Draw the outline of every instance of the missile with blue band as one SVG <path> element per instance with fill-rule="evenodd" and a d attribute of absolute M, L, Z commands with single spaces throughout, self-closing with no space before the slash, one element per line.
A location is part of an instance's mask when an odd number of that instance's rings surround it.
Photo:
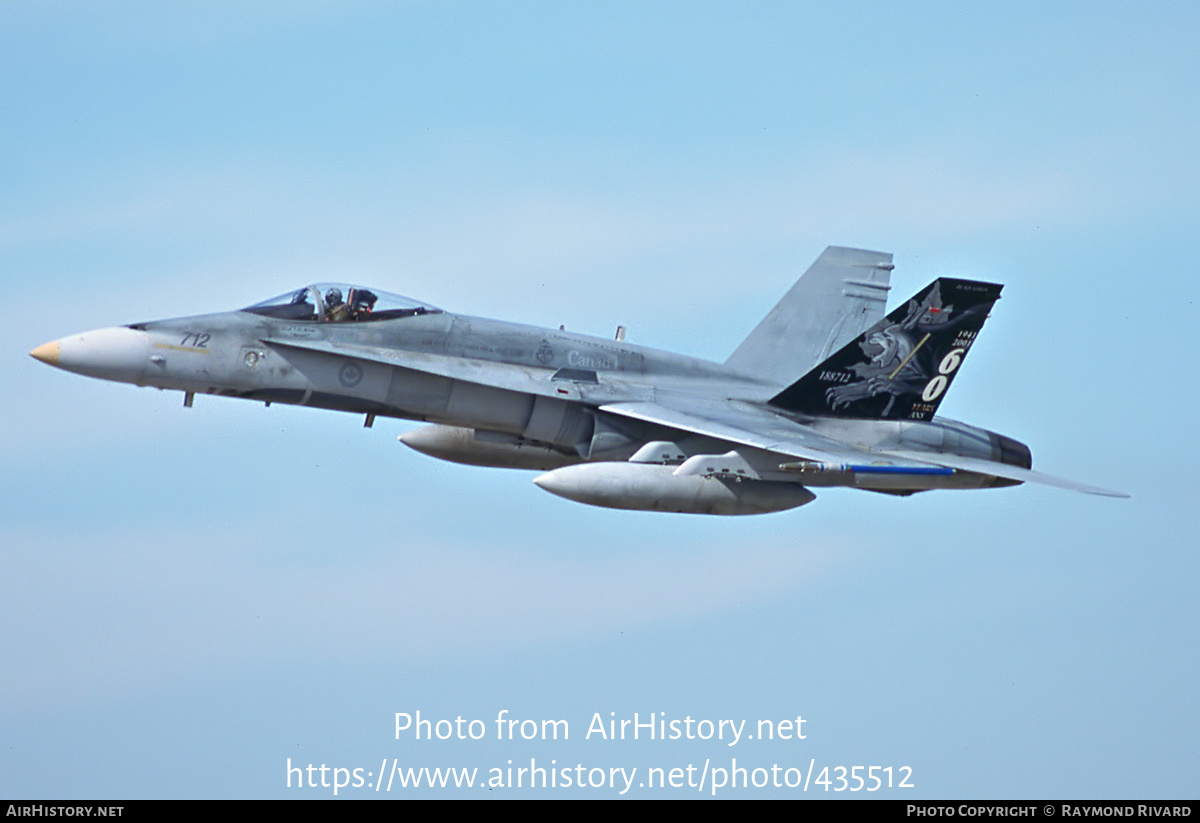
<path fill-rule="evenodd" d="M 824 463 L 815 461 L 801 461 L 779 465 L 781 470 L 794 472 L 878 474 L 897 475 L 924 475 L 947 476 L 955 474 L 956 470 L 952 468 L 939 466 L 916 466 Z"/>

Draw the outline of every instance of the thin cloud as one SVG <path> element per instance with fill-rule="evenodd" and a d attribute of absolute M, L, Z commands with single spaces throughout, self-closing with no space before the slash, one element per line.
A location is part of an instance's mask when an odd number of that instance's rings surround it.
<path fill-rule="evenodd" d="M 216 669 L 292 663 L 299 659 L 364 661 L 383 655 L 403 657 L 454 656 L 481 650 L 516 650 L 719 613 L 795 591 L 820 574 L 828 540 L 799 552 L 794 546 L 731 551 L 724 547 L 694 547 L 683 564 L 677 551 L 661 554 L 626 553 L 603 556 L 577 545 L 572 556 L 557 555 L 515 566 L 503 555 L 455 545 L 421 544 L 378 566 L 344 565 L 334 569 L 241 567 L 237 577 L 229 577 L 224 558 L 252 552 L 233 543 L 189 536 L 188 545 L 202 548 L 164 551 L 157 541 L 138 546 L 124 533 L 87 541 L 86 551 L 67 551 L 43 545 L 47 535 L 37 533 L 12 560 L 3 588 L 3 623 L 13 629 L 2 643 L 10 674 L 3 688 L 8 709 L 151 686 L 160 682 L 191 679 Z M 28 585 L 53 568 L 54 585 Z M 93 595 L 103 590 L 102 609 Z"/>

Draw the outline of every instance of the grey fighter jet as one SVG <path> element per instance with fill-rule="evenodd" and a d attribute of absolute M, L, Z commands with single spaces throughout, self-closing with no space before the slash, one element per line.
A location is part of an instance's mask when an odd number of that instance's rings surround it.
<path fill-rule="evenodd" d="M 934 489 L 977 489 L 1033 482 L 1100 495 L 1123 495 L 1032 471 L 1029 447 L 1005 436 L 934 415 L 1002 290 L 996 284 L 941 277 L 885 317 L 891 254 L 830 246 L 723 364 L 627 344 L 620 328 L 615 340 L 459 315 L 407 298 L 350 284 L 314 284 L 233 312 L 133 324 L 74 335 L 37 347 L 30 354 L 42 362 L 88 376 L 183 392 L 186 407 L 198 392 L 364 414 L 367 427 L 379 415 L 432 423 L 400 436 L 401 443 L 435 457 L 473 465 L 543 470 L 534 481 L 540 488 L 571 500 L 611 508 L 715 514 L 757 514 L 794 508 L 814 500 L 813 487 L 846 486 L 899 496 Z"/>

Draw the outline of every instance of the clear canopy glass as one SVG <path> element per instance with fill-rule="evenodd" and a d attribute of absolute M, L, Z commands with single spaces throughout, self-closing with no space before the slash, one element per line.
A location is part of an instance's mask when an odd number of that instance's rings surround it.
<path fill-rule="evenodd" d="M 243 311 L 280 319 L 316 322 L 368 322 L 441 312 L 439 308 L 400 295 L 343 283 L 319 283 L 300 288 L 247 307 Z"/>

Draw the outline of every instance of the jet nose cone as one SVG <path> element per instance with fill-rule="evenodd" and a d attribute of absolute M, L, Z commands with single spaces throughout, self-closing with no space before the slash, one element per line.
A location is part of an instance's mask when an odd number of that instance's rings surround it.
<path fill-rule="evenodd" d="M 56 366 L 59 364 L 60 350 L 58 341 L 53 341 L 34 348 L 29 355 L 40 361 L 49 365 Z"/>
<path fill-rule="evenodd" d="M 117 327 L 97 330 L 70 336 L 42 345 L 30 352 L 31 356 L 45 363 L 65 370 L 103 379 L 135 383 L 140 380 L 145 370 L 149 345 L 147 332 L 124 327 Z"/>

